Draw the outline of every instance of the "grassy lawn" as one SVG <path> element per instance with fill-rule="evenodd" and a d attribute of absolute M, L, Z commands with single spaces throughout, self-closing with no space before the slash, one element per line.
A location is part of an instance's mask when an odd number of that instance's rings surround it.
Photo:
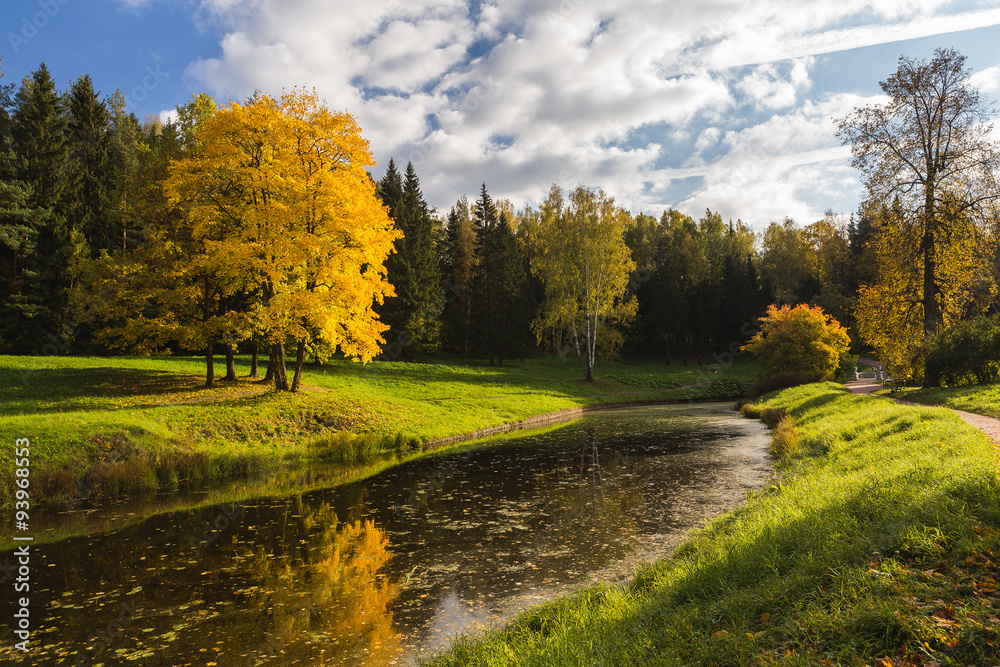
<path fill-rule="evenodd" d="M 795 427 L 785 428 L 780 479 L 736 510 L 714 521 L 668 559 L 641 569 L 630 583 L 602 585 L 527 612 L 509 625 L 476 638 L 459 640 L 447 653 L 427 662 L 432 665 L 886 665 L 1000 665 L 996 554 L 1000 554 L 1000 490 L 995 447 L 948 410 L 906 407 L 880 398 L 851 396 L 839 385 L 828 383 L 794 388 L 771 396 L 763 405 L 790 414 Z"/>
<path fill-rule="evenodd" d="M 729 367 L 664 365 L 656 362 L 621 362 L 599 366 L 597 382 L 584 382 L 575 360 L 548 358 L 518 361 L 498 368 L 479 362 L 441 358 L 432 363 L 376 362 L 366 365 L 340 361 L 305 368 L 303 392 L 277 394 L 262 385 L 244 380 L 205 389 L 202 358 L 160 357 L 0 357 L 0 436 L 6 441 L 31 438 L 32 497 L 35 502 L 85 495 L 129 495 L 237 478 L 265 469 L 293 465 L 320 458 L 344 458 L 343 452 L 369 458 L 389 450 L 410 451 L 422 443 L 514 422 L 548 412 L 598 403 L 735 397 L 741 395 L 759 374 L 757 364 L 746 360 Z M 12 448 L 0 449 L 0 465 L 12 466 Z M 249 373 L 249 358 L 238 359 L 239 376 Z M 0 489 L 0 502 L 11 503 L 10 488 Z"/>
<path fill-rule="evenodd" d="M 993 417 L 1000 418 L 1000 384 L 990 384 L 986 385 L 972 385 L 949 388 L 909 389 L 898 395 L 906 400 L 932 405 L 939 405 Z"/>

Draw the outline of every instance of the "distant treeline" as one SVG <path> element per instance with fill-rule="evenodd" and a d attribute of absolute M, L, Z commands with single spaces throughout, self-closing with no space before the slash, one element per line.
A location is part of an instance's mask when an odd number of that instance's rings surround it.
<path fill-rule="evenodd" d="M 179 214 L 162 190 L 172 164 L 197 147 L 197 126 L 214 104 L 205 94 L 178 108 L 176 121 L 140 120 L 128 111 L 121 92 L 102 98 L 85 75 L 64 91 L 58 91 L 45 65 L 21 82 L 0 87 L 0 352 L 34 354 L 101 351 L 94 317 L 74 306 L 74 293 L 86 288 L 88 268 L 96 258 L 125 256 L 142 248 L 153 229 L 170 228 Z M 851 327 L 856 293 L 874 269 L 865 249 L 872 228 L 865 220 L 846 222 L 831 213 L 804 228 L 789 220 L 773 223 L 761 234 L 708 210 L 697 220 L 672 209 L 657 217 L 616 210 L 626 217 L 623 236 L 635 266 L 628 281 L 626 315 L 607 325 L 613 334 L 596 338 L 598 352 L 610 357 L 623 352 L 677 360 L 734 351 L 748 339 L 768 303 L 817 303 Z M 427 205 L 413 165 L 400 172 L 392 160 L 375 190 L 401 235 L 386 263 L 386 277 L 397 293 L 375 309 L 390 329 L 384 334 L 383 359 L 416 358 L 437 351 L 498 362 L 543 351 L 565 354 L 574 341 L 544 310 L 546 286 L 534 270 L 541 249 L 531 232 L 547 214 L 546 208 L 515 210 L 508 200 L 492 200 L 484 183 L 474 202 L 462 197 L 444 214 Z"/>

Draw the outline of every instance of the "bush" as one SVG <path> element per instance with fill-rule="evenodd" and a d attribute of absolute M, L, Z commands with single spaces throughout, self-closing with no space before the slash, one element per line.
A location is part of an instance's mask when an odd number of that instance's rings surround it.
<path fill-rule="evenodd" d="M 777 408 L 765 407 L 758 404 L 750 403 L 745 403 L 740 408 L 741 415 L 747 418 L 754 419 L 758 419 L 770 428 L 775 428 L 779 422 L 789 415 L 783 408 Z"/>
<path fill-rule="evenodd" d="M 1000 322 L 996 316 L 984 316 L 961 322 L 947 328 L 932 341 L 925 362 L 924 385 L 931 386 L 993 383 L 1000 380 Z"/>
<path fill-rule="evenodd" d="M 760 318 L 761 330 L 742 349 L 749 351 L 760 360 L 765 370 L 765 377 L 782 372 L 793 371 L 819 374 L 821 380 L 833 379 L 844 362 L 844 354 L 849 350 L 850 342 L 847 330 L 818 306 L 800 305 L 793 307 L 785 305 L 779 309 L 772 305 L 768 307 L 767 316 Z"/>

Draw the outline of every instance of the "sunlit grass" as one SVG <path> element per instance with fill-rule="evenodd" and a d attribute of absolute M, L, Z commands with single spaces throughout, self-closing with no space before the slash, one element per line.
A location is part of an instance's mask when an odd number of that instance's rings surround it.
<path fill-rule="evenodd" d="M 786 390 L 764 402 L 765 407 L 789 412 L 802 447 L 786 454 L 780 480 L 691 539 L 670 559 L 641 569 L 629 584 L 600 586 L 527 612 L 505 628 L 458 641 L 448 653 L 427 662 L 432 665 L 824 665 L 999 664 L 995 553 L 1000 553 L 1000 492 L 994 446 L 948 410 L 904 407 L 890 401 L 849 395 L 837 384 L 819 384 Z"/>
<path fill-rule="evenodd" d="M 932 405 L 939 405 L 993 417 L 1000 418 L 1000 384 L 989 384 L 985 385 L 973 385 L 949 388 L 912 389 L 904 390 L 900 397 L 912 401 Z"/>
<path fill-rule="evenodd" d="M 33 495 L 35 502 L 80 495 L 80 488 L 98 494 L 132 494 L 201 485 L 319 458 L 344 461 L 376 456 L 394 449 L 377 443 L 399 440 L 410 446 L 511 423 L 545 413 L 598 403 L 735 397 L 754 380 L 759 368 L 746 360 L 730 367 L 665 366 L 655 362 L 617 363 L 600 367 L 596 383 L 585 383 L 575 361 L 552 358 L 521 360 L 496 368 L 480 362 L 441 358 L 434 363 L 376 362 L 365 365 L 342 360 L 307 366 L 301 393 L 274 393 L 264 384 L 248 381 L 249 358 L 237 359 L 238 383 L 217 382 L 217 388 L 204 388 L 204 359 L 191 357 L 0 357 L 0 437 L 7 441 L 26 437 L 32 439 Z M 0 450 L 0 465 L 10 465 L 12 449 Z M 10 488 L 0 489 L 0 501 L 10 502 Z M 220 358 L 216 370 L 225 368 Z"/>

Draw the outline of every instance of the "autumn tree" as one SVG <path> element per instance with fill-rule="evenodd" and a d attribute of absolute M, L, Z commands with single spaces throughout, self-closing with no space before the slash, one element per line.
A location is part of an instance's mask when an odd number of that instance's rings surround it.
<path fill-rule="evenodd" d="M 233 103 L 206 119 L 196 133 L 199 150 L 174 164 L 164 187 L 174 205 L 184 207 L 194 237 L 204 242 L 203 273 L 216 276 L 222 296 L 253 290 L 261 296 L 247 314 L 271 344 L 276 363 L 275 388 L 288 389 L 283 344 L 292 339 L 297 345 L 296 368 L 291 389 L 299 387 L 305 345 L 319 342 L 365 362 L 378 353 L 384 329 L 371 307 L 393 291 L 385 279 L 384 263 L 396 235 L 365 168 L 373 164 L 369 149 L 352 115 L 330 112 L 314 93 L 296 89 L 278 99 L 259 93 L 243 104 Z"/>
<path fill-rule="evenodd" d="M 761 245 L 761 275 L 773 291 L 775 302 L 779 304 L 799 303 L 811 296 L 803 293 L 806 284 L 815 273 L 815 257 L 801 228 L 790 218 L 786 218 L 782 223 L 771 222 L 764 232 Z"/>
<path fill-rule="evenodd" d="M 623 236 L 631 221 L 630 214 L 614 206 L 614 201 L 601 190 L 591 190 L 579 185 L 571 194 L 567 203 L 559 186 L 553 185 L 541 209 L 541 216 L 532 243 L 531 270 L 541 278 L 545 288 L 545 300 L 535 326 L 537 336 L 541 342 L 554 327 L 568 331 L 586 380 L 593 381 L 599 339 L 610 339 L 611 347 L 622 342 L 622 334 L 613 324 L 626 321 L 635 314 L 636 300 L 626 300 L 629 277 L 635 266 Z"/>
<path fill-rule="evenodd" d="M 877 260 L 874 283 L 860 286 L 856 316 L 860 337 L 876 347 L 881 361 L 898 377 L 919 380 L 923 377 L 921 359 L 925 352 L 926 333 L 923 326 L 923 248 L 912 242 L 922 225 L 898 203 L 890 207 L 882 207 L 865 213 L 874 229 L 870 245 Z M 981 262 L 977 252 L 980 233 L 972 220 L 962 215 L 960 204 L 950 205 L 946 198 L 938 208 L 938 216 L 949 228 L 949 235 L 936 241 L 935 256 L 938 295 L 935 300 L 940 311 L 942 331 L 960 321 L 978 292 L 996 291 L 986 263 Z"/>
<path fill-rule="evenodd" d="M 811 373 L 822 379 L 833 379 L 851 342 L 846 330 L 833 317 L 826 314 L 820 307 L 800 304 L 796 306 L 783 305 L 779 308 L 774 305 L 769 306 L 766 316 L 760 318 L 760 330 L 742 349 L 750 352 L 759 359 L 764 367 L 766 376 L 788 371 Z"/>
<path fill-rule="evenodd" d="M 947 247 L 961 226 L 975 221 L 984 204 L 997 196 L 993 179 L 999 156 L 990 136 L 993 127 L 986 122 L 991 112 L 977 88 L 971 82 L 964 56 L 952 49 L 937 49 L 929 62 L 901 57 L 896 72 L 880 84 L 889 102 L 857 109 L 839 121 L 839 136 L 852 147 L 854 166 L 861 170 L 868 193 L 867 210 L 880 212 L 880 246 L 890 253 L 904 252 L 917 261 L 916 270 L 897 274 L 881 271 L 877 283 L 863 290 L 858 325 L 869 332 L 876 323 L 864 320 L 881 312 L 876 302 L 917 293 L 920 302 L 913 304 L 911 296 L 892 305 L 896 312 L 905 312 L 909 321 L 897 335 L 933 336 L 945 323 L 948 304 L 959 297 L 948 285 Z M 877 255 L 878 263 L 900 264 L 886 254 Z M 867 337 L 868 341 L 881 348 L 883 339 Z M 910 342 L 910 347 L 919 346 L 920 340 Z"/>

